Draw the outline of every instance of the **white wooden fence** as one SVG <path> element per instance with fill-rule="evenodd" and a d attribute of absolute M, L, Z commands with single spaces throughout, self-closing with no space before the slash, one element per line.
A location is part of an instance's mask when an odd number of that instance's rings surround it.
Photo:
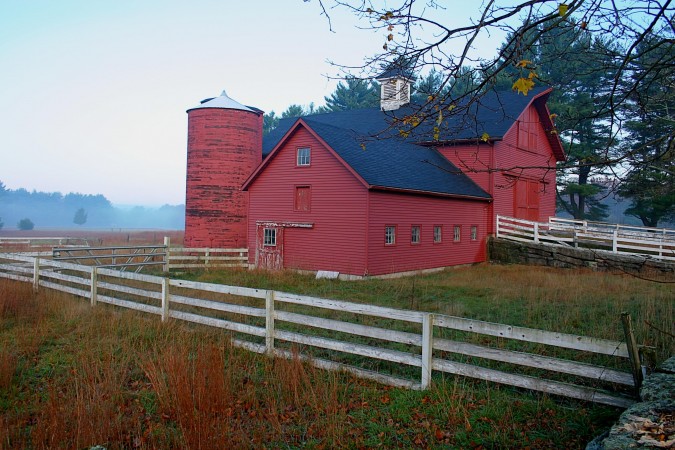
<path fill-rule="evenodd" d="M 196 268 L 207 269 L 241 267 L 248 268 L 248 248 L 223 249 L 219 248 L 195 248 L 171 247 L 170 239 L 165 236 L 163 245 L 114 246 L 108 247 L 54 247 L 52 251 L 52 259 L 61 261 L 74 262 L 86 265 L 124 270 L 131 267 L 138 273 L 143 268 L 149 266 L 161 266 L 165 272 L 175 269 L 191 269 Z"/>
<path fill-rule="evenodd" d="M 162 320 L 174 319 L 221 328 L 232 332 L 234 344 L 252 351 L 285 357 L 299 356 L 322 368 L 347 371 L 358 376 L 401 387 L 424 389 L 431 384 L 433 371 L 453 374 L 600 403 L 624 407 L 634 402 L 630 397 L 604 389 L 621 385 L 632 390 L 638 382 L 632 374 L 622 369 L 628 365 L 629 347 L 621 342 L 486 322 L 458 317 L 312 297 L 276 291 L 196 282 L 126 272 L 11 254 L 0 254 L 0 277 L 33 283 L 34 289 L 51 288 L 89 299 L 92 305 L 105 303 L 161 316 Z M 515 346 L 541 348 L 549 355 L 562 351 L 568 359 L 512 350 Z M 578 362 L 594 354 L 612 361 L 612 367 Z M 377 364 L 391 363 L 386 372 Z M 480 337 L 480 345 L 471 341 L 471 337 Z"/>
<path fill-rule="evenodd" d="M 570 245 L 576 247 L 587 247 L 609 251 L 616 254 L 623 254 L 654 258 L 666 261 L 675 261 L 675 230 L 631 226 L 555 218 L 550 218 L 549 222 L 543 223 L 497 215 L 497 237 L 517 241 L 550 244 Z"/>

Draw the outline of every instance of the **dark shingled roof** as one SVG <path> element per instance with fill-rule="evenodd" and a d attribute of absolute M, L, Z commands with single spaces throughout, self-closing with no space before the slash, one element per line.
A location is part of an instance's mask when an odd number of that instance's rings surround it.
<path fill-rule="evenodd" d="M 431 146 L 444 142 L 480 139 L 485 132 L 492 141 L 501 139 L 525 108 L 541 90 L 536 90 L 525 96 L 512 92 L 489 92 L 473 103 L 455 108 L 460 113 L 447 115 L 440 126 L 440 138 L 434 142 L 432 129 L 436 123 L 423 123 L 406 138 L 401 138 L 397 126 L 390 127 L 393 118 L 401 118 L 414 113 L 417 108 L 408 106 L 393 111 L 382 111 L 378 108 L 372 108 L 304 116 L 303 121 L 335 151 L 348 165 L 372 187 L 418 191 L 448 195 L 468 196 L 490 199 L 489 195 Z M 267 156 L 296 122 L 298 118 L 281 119 L 278 126 L 263 139 L 263 157 Z"/>

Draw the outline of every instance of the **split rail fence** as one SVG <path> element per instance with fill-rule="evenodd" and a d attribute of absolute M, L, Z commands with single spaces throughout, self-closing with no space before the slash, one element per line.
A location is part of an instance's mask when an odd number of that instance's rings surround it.
<path fill-rule="evenodd" d="M 162 321 L 173 319 L 220 328 L 231 332 L 233 344 L 255 352 L 290 358 L 297 356 L 321 368 L 346 371 L 358 376 L 400 387 L 425 390 L 432 381 L 432 372 L 454 374 L 604 404 L 626 407 L 634 402 L 633 395 L 641 374 L 635 343 L 631 333 L 628 343 L 473 320 L 459 317 L 298 295 L 284 292 L 197 282 L 120 271 L 12 254 L 0 254 L 0 277 L 31 283 L 35 289 L 50 288 L 88 299 L 92 306 L 104 303 L 160 316 Z"/>
<path fill-rule="evenodd" d="M 554 245 L 565 245 L 577 247 L 586 247 L 608 251 L 613 253 L 655 258 L 666 261 L 675 261 L 675 230 L 663 228 L 652 228 L 555 218 L 551 218 L 545 223 L 536 222 L 498 215 L 496 237 L 523 242 L 530 242 Z"/>

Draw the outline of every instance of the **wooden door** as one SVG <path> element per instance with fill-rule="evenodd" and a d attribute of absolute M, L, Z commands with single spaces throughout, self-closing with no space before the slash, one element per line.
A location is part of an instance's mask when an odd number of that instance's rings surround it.
<path fill-rule="evenodd" d="M 264 224 L 258 224 L 257 229 L 256 262 L 256 267 L 272 270 L 279 270 L 283 269 L 283 227 L 278 225 Z"/>
<path fill-rule="evenodd" d="M 538 181 L 518 179 L 515 186 L 514 201 L 514 213 L 516 218 L 534 221 L 539 221 L 539 215 L 541 183 Z"/>

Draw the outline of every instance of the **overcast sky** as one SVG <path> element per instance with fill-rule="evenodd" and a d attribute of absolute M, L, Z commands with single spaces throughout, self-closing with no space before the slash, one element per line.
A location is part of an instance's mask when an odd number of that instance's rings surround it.
<path fill-rule="evenodd" d="M 327 60 L 355 66 L 382 48 L 383 37 L 368 30 L 357 30 L 355 18 L 332 11 L 332 33 L 316 2 L 297 0 L 276 1 L 182 0 L 119 0 L 102 2 L 83 0 L 1 0 L 0 11 L 0 180 L 10 189 L 25 188 L 30 190 L 103 194 L 115 204 L 155 205 L 184 203 L 187 117 L 186 110 L 205 98 L 217 96 L 224 89 L 238 102 L 279 113 L 291 104 L 323 104 L 323 97 L 334 91 L 335 83 L 326 77 L 340 74 Z M 456 17 L 457 10 L 442 14 Z"/>

